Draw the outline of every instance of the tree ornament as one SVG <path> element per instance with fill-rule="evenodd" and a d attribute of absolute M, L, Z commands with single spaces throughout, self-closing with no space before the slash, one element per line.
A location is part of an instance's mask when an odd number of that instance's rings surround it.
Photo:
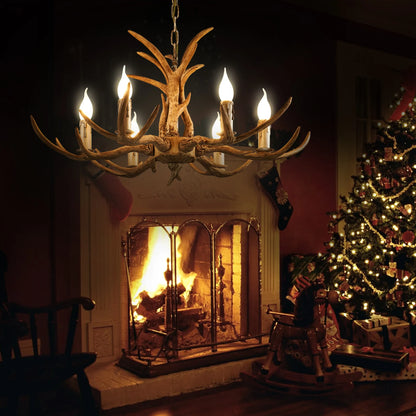
<path fill-rule="evenodd" d="M 386 273 L 389 277 L 395 277 L 397 272 L 397 263 L 395 262 L 389 262 L 389 265 L 387 270 Z"/>
<path fill-rule="evenodd" d="M 380 179 L 380 183 L 384 188 L 385 189 L 390 189 L 391 187 L 391 182 L 389 178 L 385 177 L 384 177 Z"/>
<path fill-rule="evenodd" d="M 402 235 L 402 239 L 406 244 L 410 244 L 413 243 L 414 239 L 415 239 L 415 235 L 413 231 L 409 230 L 406 230 Z"/>
<path fill-rule="evenodd" d="M 404 180 L 412 176 L 412 169 L 410 166 L 406 165 L 406 166 L 399 167 L 397 170 L 397 175 Z"/>

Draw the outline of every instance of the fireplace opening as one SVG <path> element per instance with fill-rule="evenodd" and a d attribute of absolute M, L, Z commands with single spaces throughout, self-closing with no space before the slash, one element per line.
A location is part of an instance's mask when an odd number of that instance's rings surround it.
<path fill-rule="evenodd" d="M 152 220 L 143 220 L 128 231 L 125 246 L 126 271 L 128 283 L 128 350 L 123 352 L 119 365 L 144 377 L 150 377 L 171 372 L 265 354 L 265 346 L 261 330 L 260 299 L 260 258 L 259 225 L 257 220 L 233 219 L 220 224 L 207 223 L 196 219 L 189 219 L 179 224 L 168 224 Z"/>

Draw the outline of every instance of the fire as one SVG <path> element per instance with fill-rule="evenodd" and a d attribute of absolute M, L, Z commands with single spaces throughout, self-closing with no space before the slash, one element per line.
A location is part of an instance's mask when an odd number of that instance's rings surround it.
<path fill-rule="evenodd" d="M 148 253 L 142 275 L 138 280 L 139 284 L 132 294 L 132 305 L 137 306 L 140 302 L 140 293 L 144 291 L 152 298 L 160 294 L 165 290 L 167 283 L 165 276 L 165 272 L 170 264 L 171 250 L 171 243 L 168 233 L 161 227 L 150 227 L 148 231 Z M 194 272 L 188 273 L 183 273 L 180 266 L 181 262 L 180 260 L 182 255 L 178 249 L 176 253 L 177 271 L 177 284 L 181 283 L 185 286 L 186 290 L 183 294 L 186 301 L 192 288 L 196 275 Z M 177 247 L 180 247 L 180 236 L 178 234 L 176 240 Z M 167 231 L 172 232 L 171 227 Z"/>

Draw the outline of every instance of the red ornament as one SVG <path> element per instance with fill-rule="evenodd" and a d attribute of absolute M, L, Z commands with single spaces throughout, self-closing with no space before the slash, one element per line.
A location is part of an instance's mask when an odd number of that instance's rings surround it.
<path fill-rule="evenodd" d="M 393 178 L 392 177 L 391 183 L 391 187 L 396 188 L 400 186 L 400 184 L 397 179 Z"/>
<path fill-rule="evenodd" d="M 412 169 L 410 166 L 406 165 L 406 166 L 401 167 L 397 170 L 397 174 L 402 178 L 408 178 L 412 176 Z"/>
<path fill-rule="evenodd" d="M 390 189 L 391 187 L 391 183 L 389 178 L 385 177 L 382 177 L 380 181 L 382 186 L 386 189 Z"/>
<path fill-rule="evenodd" d="M 413 231 L 407 230 L 402 234 L 402 238 L 403 242 L 407 243 L 408 244 L 413 242 L 415 238 L 415 235 Z"/>

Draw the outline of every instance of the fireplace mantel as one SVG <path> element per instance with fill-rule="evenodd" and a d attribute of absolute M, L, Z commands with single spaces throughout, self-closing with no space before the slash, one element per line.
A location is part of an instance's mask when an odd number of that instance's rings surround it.
<path fill-rule="evenodd" d="M 167 185 L 171 173 L 166 166 L 158 167 L 157 173 L 147 172 L 134 179 L 121 179 L 121 183 L 133 194 L 133 204 L 129 218 L 121 223 L 113 224 L 110 219 L 108 204 L 92 181 L 85 176 L 81 182 L 81 286 L 82 294 L 93 298 L 97 305 L 94 312 L 82 315 L 82 345 L 84 350 L 95 350 L 98 354 L 98 361 L 117 361 L 127 346 L 127 335 L 122 323 L 126 316 L 126 300 L 122 297 L 126 290 L 126 270 L 121 247 L 121 243 L 130 227 L 146 218 L 157 218 L 163 221 L 174 221 L 199 217 L 217 224 L 232 218 L 249 219 L 255 217 L 260 223 L 261 277 L 261 318 L 263 331 L 268 332 L 271 323 L 270 316 L 266 314 L 267 305 L 271 305 L 275 311 L 279 309 L 279 235 L 275 210 L 257 182 L 257 174 L 269 168 L 269 164 L 254 162 L 246 170 L 232 177 L 226 178 L 207 177 L 199 175 L 186 165 L 180 172 L 181 181 L 176 180 Z"/>

